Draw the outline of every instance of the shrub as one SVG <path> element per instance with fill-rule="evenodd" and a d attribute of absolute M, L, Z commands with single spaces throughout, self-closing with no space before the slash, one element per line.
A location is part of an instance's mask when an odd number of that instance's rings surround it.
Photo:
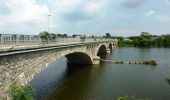
<path fill-rule="evenodd" d="M 33 95 L 35 92 L 35 91 L 31 85 L 29 84 L 27 85 L 20 85 L 22 86 L 16 85 L 11 85 L 10 88 L 10 92 L 13 99 L 14 100 L 34 100 Z"/>

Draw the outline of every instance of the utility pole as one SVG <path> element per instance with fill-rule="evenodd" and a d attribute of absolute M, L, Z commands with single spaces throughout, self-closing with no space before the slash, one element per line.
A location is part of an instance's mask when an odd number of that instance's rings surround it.
<path fill-rule="evenodd" d="M 48 33 L 50 33 L 50 23 L 49 19 L 51 18 L 49 17 L 53 15 L 48 15 L 48 29 Z"/>

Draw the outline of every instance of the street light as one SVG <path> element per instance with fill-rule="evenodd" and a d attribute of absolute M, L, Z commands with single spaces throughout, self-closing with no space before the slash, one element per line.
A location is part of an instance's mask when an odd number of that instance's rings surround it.
<path fill-rule="evenodd" d="M 50 24 L 49 20 L 50 16 L 51 16 L 53 15 L 48 15 L 48 32 L 50 31 L 49 27 L 50 29 Z"/>

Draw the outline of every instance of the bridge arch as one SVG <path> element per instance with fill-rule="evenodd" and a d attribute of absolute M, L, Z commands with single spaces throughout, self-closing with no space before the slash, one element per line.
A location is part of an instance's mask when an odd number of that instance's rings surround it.
<path fill-rule="evenodd" d="M 101 44 L 103 45 L 100 45 L 97 51 L 97 55 L 104 54 L 108 53 L 107 52 L 107 46 L 105 44 Z"/>
<path fill-rule="evenodd" d="M 71 53 L 64 56 L 67 58 L 68 63 L 72 63 L 81 64 L 93 64 L 93 62 L 91 58 L 87 53 L 79 52 L 75 52 Z"/>

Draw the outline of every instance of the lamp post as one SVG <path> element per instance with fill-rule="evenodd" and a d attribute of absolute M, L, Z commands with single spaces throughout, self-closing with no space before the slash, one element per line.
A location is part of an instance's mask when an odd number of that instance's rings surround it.
<path fill-rule="evenodd" d="M 50 24 L 49 20 L 50 16 L 51 16 L 53 15 L 48 15 L 48 33 L 50 30 Z"/>

